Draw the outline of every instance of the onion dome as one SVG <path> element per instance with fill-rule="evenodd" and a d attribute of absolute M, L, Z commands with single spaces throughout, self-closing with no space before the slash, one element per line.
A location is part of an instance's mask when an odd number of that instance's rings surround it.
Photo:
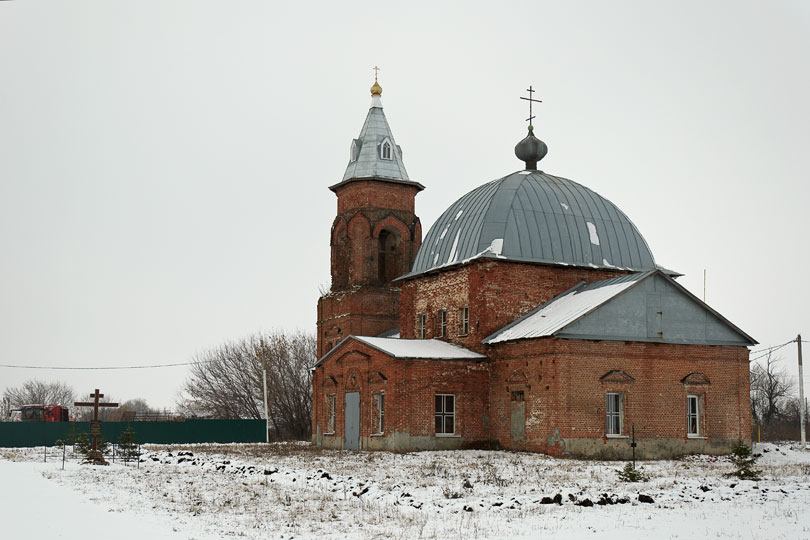
<path fill-rule="evenodd" d="M 382 90 L 381 86 L 378 83 L 376 76 L 375 77 L 375 81 L 373 85 L 370 90 L 371 90 L 371 95 L 374 96 L 381 96 Z"/>
<path fill-rule="evenodd" d="M 541 140 L 535 137 L 533 133 L 533 126 L 529 124 L 528 135 L 515 146 L 515 154 L 518 158 L 526 163 L 526 170 L 537 170 L 537 162 L 543 159 L 548 151 L 547 145 Z"/>

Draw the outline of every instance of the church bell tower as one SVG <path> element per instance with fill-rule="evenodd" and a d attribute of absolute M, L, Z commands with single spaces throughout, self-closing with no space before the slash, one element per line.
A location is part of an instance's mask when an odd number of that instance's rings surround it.
<path fill-rule="evenodd" d="M 399 288 L 393 283 L 394 279 L 409 272 L 421 244 L 422 234 L 419 218 L 415 214 L 415 196 L 425 187 L 409 179 L 403 161 L 401 148 L 397 145 L 385 116 L 381 102 L 382 89 L 376 79 L 371 89 L 371 105 L 359 136 L 351 142 L 349 160 L 342 181 L 328 188 L 337 195 L 337 214 L 330 231 L 332 289 L 318 301 L 318 357 L 322 356 L 348 335 L 377 336 L 397 328 L 399 320 Z"/>

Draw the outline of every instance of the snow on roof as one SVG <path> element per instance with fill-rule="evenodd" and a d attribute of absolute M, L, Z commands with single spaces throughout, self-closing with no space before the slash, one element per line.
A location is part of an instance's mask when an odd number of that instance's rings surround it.
<path fill-rule="evenodd" d="M 581 283 L 485 339 L 483 343 L 492 344 L 513 340 L 550 336 L 639 282 L 656 271 L 648 271 L 590 283 Z"/>
<path fill-rule="evenodd" d="M 459 346 L 453 345 L 440 340 L 386 338 L 376 337 L 350 336 L 355 339 L 390 355 L 398 358 L 451 359 L 482 359 L 487 357 Z"/>

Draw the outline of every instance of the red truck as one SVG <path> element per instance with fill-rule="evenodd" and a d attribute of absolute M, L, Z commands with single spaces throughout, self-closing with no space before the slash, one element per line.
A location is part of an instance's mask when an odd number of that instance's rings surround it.
<path fill-rule="evenodd" d="M 70 415 L 67 407 L 56 405 L 50 405 L 32 404 L 30 405 L 24 405 L 18 410 L 12 411 L 12 416 L 14 412 L 19 411 L 19 421 L 26 422 L 66 422 L 70 421 Z"/>

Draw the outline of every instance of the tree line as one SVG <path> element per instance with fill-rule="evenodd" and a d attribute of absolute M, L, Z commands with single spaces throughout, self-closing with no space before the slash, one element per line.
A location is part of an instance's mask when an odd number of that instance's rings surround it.
<path fill-rule="evenodd" d="M 266 369 L 267 379 L 268 416 L 271 438 L 278 440 L 295 439 L 308 439 L 311 435 L 311 387 L 310 370 L 316 362 L 316 339 L 311 333 L 273 331 L 251 335 L 245 338 L 227 343 L 195 355 L 177 403 L 177 415 L 193 418 L 241 419 L 265 419 L 263 375 Z M 6 388 L 0 403 L 0 421 L 8 420 L 10 411 L 27 404 L 45 404 L 67 406 L 75 420 L 84 421 L 92 419 L 92 407 L 77 408 L 72 405 L 78 399 L 75 390 L 65 383 L 30 380 L 17 387 Z M 141 416 L 158 416 L 162 412 L 151 407 L 142 398 L 124 401 L 118 408 L 103 408 L 98 411 L 102 421 L 122 421 L 132 417 L 129 413 L 136 413 Z M 100 401 L 113 402 L 117 400 L 108 395 Z"/>

